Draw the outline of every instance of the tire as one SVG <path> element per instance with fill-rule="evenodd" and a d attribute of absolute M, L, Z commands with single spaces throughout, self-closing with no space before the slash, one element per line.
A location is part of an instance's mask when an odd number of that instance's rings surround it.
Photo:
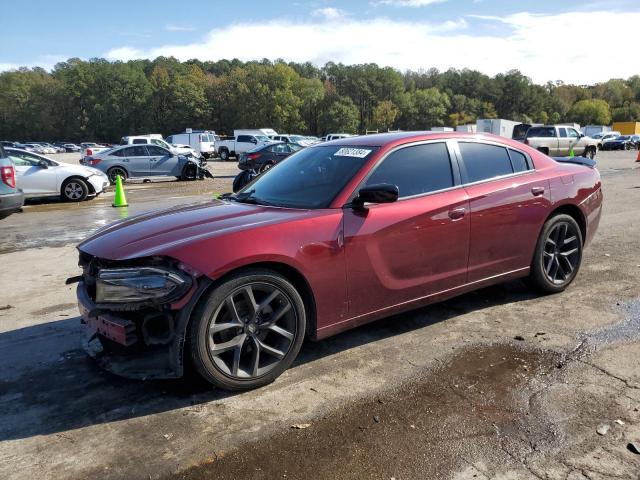
<path fill-rule="evenodd" d="M 112 185 L 116 183 L 116 176 L 120 175 L 122 179 L 122 181 L 124 181 L 128 178 L 128 174 L 126 170 L 122 167 L 116 166 L 117 167 L 112 167 L 107 171 L 107 175 L 109 179 L 109 180 Z"/>
<path fill-rule="evenodd" d="M 183 168 L 182 172 L 181 179 L 187 181 L 196 180 L 198 175 L 198 168 L 195 164 L 191 163 L 187 163 Z"/>
<path fill-rule="evenodd" d="M 233 275 L 212 290 L 202 299 L 192 315 L 188 335 L 192 360 L 197 371 L 205 380 L 222 389 L 236 391 L 247 390 L 263 386 L 273 381 L 290 366 L 298 354 L 305 336 L 306 324 L 306 309 L 300 294 L 286 278 L 274 271 L 263 269 L 250 269 Z"/>
<path fill-rule="evenodd" d="M 558 214 L 547 220 L 543 227 L 537 243 L 531 267 L 531 272 L 527 283 L 536 290 L 543 293 L 557 293 L 566 289 L 575 278 L 579 270 L 582 258 L 583 238 L 579 225 L 573 217 L 565 214 Z"/>
<path fill-rule="evenodd" d="M 226 150 L 221 150 L 220 153 L 220 159 L 223 161 L 227 161 L 229 158 L 229 152 Z"/>
<path fill-rule="evenodd" d="M 71 178 L 64 181 L 61 188 L 61 196 L 64 201 L 73 202 L 79 202 L 83 201 L 87 198 L 89 191 L 88 185 L 85 180 L 78 178 Z"/>
<path fill-rule="evenodd" d="M 596 151 L 594 147 L 587 147 L 584 154 L 585 157 L 590 159 L 594 159 L 596 155 Z"/>
<path fill-rule="evenodd" d="M 545 147 L 541 147 L 537 150 L 546 155 L 549 155 L 549 149 Z"/>
<path fill-rule="evenodd" d="M 266 162 L 260 167 L 259 172 L 261 174 L 267 171 L 275 165 L 275 163 L 273 162 Z"/>
<path fill-rule="evenodd" d="M 256 175 L 253 171 L 245 170 L 236 175 L 233 181 L 232 186 L 232 190 L 235 194 L 242 189 L 256 177 Z"/>

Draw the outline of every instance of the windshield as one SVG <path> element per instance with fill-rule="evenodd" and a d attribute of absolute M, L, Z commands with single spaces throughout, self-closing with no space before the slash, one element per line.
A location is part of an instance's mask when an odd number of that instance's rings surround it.
<path fill-rule="evenodd" d="M 255 137 L 258 141 L 263 142 L 267 142 L 271 141 L 271 139 L 265 135 L 255 135 Z"/>
<path fill-rule="evenodd" d="M 292 135 L 289 137 L 292 142 L 297 142 L 304 141 L 305 139 L 305 137 L 297 135 Z"/>
<path fill-rule="evenodd" d="M 232 198 L 241 201 L 293 208 L 327 208 L 336 196 L 353 176 L 357 173 L 377 147 L 316 146 L 304 149 L 293 154 L 260 176 Z"/>
<path fill-rule="evenodd" d="M 632 138 L 629 136 L 619 136 L 621 137 L 616 137 L 620 140 L 629 140 Z"/>

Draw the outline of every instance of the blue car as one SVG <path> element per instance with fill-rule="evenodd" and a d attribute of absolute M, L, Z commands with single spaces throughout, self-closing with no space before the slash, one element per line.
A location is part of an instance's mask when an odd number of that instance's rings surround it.
<path fill-rule="evenodd" d="M 24 203 L 24 197 L 23 193 L 16 185 L 16 173 L 13 164 L 5 153 L 4 148 L 0 144 L 0 220 L 21 209 Z"/>

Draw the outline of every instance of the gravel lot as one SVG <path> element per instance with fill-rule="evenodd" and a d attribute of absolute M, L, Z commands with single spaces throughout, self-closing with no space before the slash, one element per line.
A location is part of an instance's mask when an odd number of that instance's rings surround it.
<path fill-rule="evenodd" d="M 75 243 L 99 227 L 122 216 L 184 203 L 205 201 L 214 194 L 229 190 L 236 163 L 209 163 L 215 179 L 196 182 L 159 182 L 127 185 L 128 210 L 111 208 L 112 192 L 82 204 L 31 202 L 23 211 L 2 221 L 0 298 L 0 478 L 140 478 L 305 478 L 581 479 L 640 478 L 640 456 L 627 449 L 630 442 L 640 442 L 640 164 L 634 161 L 637 152 L 604 152 L 597 156 L 604 183 L 605 205 L 599 233 L 586 253 L 577 281 L 562 295 L 534 296 L 519 282 L 507 283 L 371 324 L 318 343 L 306 343 L 296 364 L 271 386 L 235 395 L 215 391 L 196 381 L 137 382 L 120 379 L 97 368 L 79 348 L 79 324 L 73 287 L 63 285 L 66 278 L 77 274 Z"/>

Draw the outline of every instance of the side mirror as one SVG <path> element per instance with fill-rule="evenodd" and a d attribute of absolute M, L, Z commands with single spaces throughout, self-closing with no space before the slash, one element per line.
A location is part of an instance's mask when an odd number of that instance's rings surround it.
<path fill-rule="evenodd" d="M 585 137 L 585 134 L 583 133 L 579 133 L 579 138 L 581 138 Z"/>
<path fill-rule="evenodd" d="M 399 196 L 399 191 L 397 185 L 385 184 L 380 184 L 370 185 L 359 190 L 357 197 L 353 200 L 352 205 L 356 207 L 361 207 L 366 203 L 391 203 L 397 201 Z"/>
<path fill-rule="evenodd" d="M 254 138 L 252 138 L 251 141 L 252 142 L 250 143 L 257 144 L 257 140 Z"/>
<path fill-rule="evenodd" d="M 40 160 L 38 163 L 38 167 L 45 169 L 46 169 L 50 166 L 49 165 L 45 160 Z"/>

